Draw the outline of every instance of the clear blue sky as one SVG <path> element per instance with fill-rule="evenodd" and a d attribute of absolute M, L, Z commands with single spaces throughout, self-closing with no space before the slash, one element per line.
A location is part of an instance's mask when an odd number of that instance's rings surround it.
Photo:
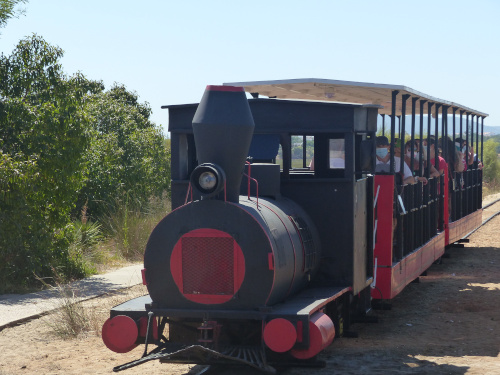
<path fill-rule="evenodd" d="M 80 71 L 89 78 L 103 80 L 108 89 L 114 81 L 122 83 L 139 95 L 141 101 L 149 102 L 153 110 L 152 120 L 158 124 L 167 124 L 167 111 L 160 109 L 161 105 L 199 102 L 206 85 L 227 82 L 302 78 L 319 78 L 403 85 L 436 97 L 458 103 L 490 115 L 484 125 L 500 126 L 500 108 L 497 97 L 500 86 L 500 0 L 422 0 L 418 2 L 373 0 L 349 1 L 342 0 L 228 1 L 104 0 L 30 0 L 24 6 L 27 15 L 9 21 L 6 27 L 0 30 L 0 51 L 8 55 L 20 39 L 32 33 L 37 33 L 50 43 L 60 47 L 66 52 L 62 62 L 65 72 L 70 74 Z"/>

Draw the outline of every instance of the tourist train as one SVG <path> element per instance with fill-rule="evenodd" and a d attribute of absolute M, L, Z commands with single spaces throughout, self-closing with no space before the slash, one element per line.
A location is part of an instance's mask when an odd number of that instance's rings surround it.
<path fill-rule="evenodd" d="M 291 80 L 230 83 L 207 87 L 199 104 L 168 105 L 169 129 L 171 136 L 171 190 L 172 210 L 152 231 L 144 253 L 143 281 L 150 293 L 114 307 L 101 332 L 105 345 L 114 352 L 125 353 L 144 343 L 144 357 L 115 368 L 117 372 L 157 358 L 163 363 L 242 364 L 273 374 L 276 367 L 318 363 L 318 355 L 337 337 L 351 335 L 353 322 L 372 319 L 373 308 L 384 306 L 443 256 L 446 248 L 459 242 L 482 223 L 482 138 L 485 113 L 418 92 L 405 86 L 318 79 L 295 79 Z"/>

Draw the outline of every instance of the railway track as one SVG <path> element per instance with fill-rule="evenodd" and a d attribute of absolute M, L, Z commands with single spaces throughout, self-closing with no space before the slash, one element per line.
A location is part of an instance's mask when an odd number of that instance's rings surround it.
<path fill-rule="evenodd" d="M 500 214 L 500 198 L 497 199 L 483 206 L 483 220 L 480 226 L 476 228 L 465 236 L 468 237 L 475 232 L 492 219 Z"/>
<path fill-rule="evenodd" d="M 491 206 L 499 202 L 500 202 L 500 198 L 497 199 L 483 206 L 483 210 L 490 207 Z"/>

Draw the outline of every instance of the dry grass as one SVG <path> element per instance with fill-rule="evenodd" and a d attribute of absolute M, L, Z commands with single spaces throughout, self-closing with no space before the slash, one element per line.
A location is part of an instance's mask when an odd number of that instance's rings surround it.
<path fill-rule="evenodd" d="M 54 288 L 58 291 L 59 298 L 56 305 L 57 309 L 55 313 L 50 316 L 45 322 L 56 336 L 63 338 L 73 338 L 85 333 L 95 332 L 97 336 L 99 331 L 98 320 L 96 310 L 85 308 L 83 304 L 79 302 L 79 298 L 76 291 L 67 285 L 58 285 Z"/>
<path fill-rule="evenodd" d="M 131 261 L 142 260 L 147 241 L 151 232 L 158 223 L 171 210 L 171 201 L 164 196 L 163 198 L 150 200 L 147 207 L 134 208 L 132 205 L 121 202 L 117 202 L 116 208 L 111 211 L 103 224 L 106 228 L 106 231 L 111 234 L 111 238 L 102 244 L 108 247 L 107 252 Z"/>
<path fill-rule="evenodd" d="M 82 211 L 82 221 L 74 224 L 74 238 L 71 247 L 71 252 L 81 254 L 88 265 L 98 272 L 122 266 L 130 262 L 142 260 L 145 247 L 150 234 L 159 221 L 170 211 L 170 201 L 165 198 L 151 200 L 147 206 L 140 209 L 134 209 L 129 205 L 119 205 L 107 218 L 101 219 L 101 223 L 92 223 L 87 220 L 85 207 Z M 106 304 L 102 305 L 102 297 L 83 301 L 81 296 L 85 295 L 84 291 L 76 289 L 61 278 L 55 272 L 56 278 L 49 283 L 45 280 L 37 279 L 48 289 L 54 290 L 58 297 L 54 308 L 55 312 L 45 317 L 44 321 L 54 335 L 64 339 L 75 338 L 84 335 L 100 335 L 102 325 L 109 316 L 110 307 L 141 295 L 147 294 L 145 287 L 134 287 L 117 292 L 106 298 Z"/>
<path fill-rule="evenodd" d="M 144 286 L 140 285 L 118 291 L 103 297 L 86 300 L 82 301 L 82 297 L 79 297 L 80 291 L 68 285 L 58 285 L 53 288 L 57 291 L 59 298 L 55 305 L 55 312 L 43 318 L 45 324 L 49 327 L 51 332 L 56 336 L 63 339 L 71 339 L 83 336 L 87 336 L 91 335 L 100 336 L 102 326 L 109 317 L 109 312 L 110 308 L 131 299 L 147 294 L 147 290 Z"/>
<path fill-rule="evenodd" d="M 483 182 L 483 197 L 485 197 L 489 195 L 495 194 L 500 192 L 500 184 L 494 182 L 488 183 Z"/>

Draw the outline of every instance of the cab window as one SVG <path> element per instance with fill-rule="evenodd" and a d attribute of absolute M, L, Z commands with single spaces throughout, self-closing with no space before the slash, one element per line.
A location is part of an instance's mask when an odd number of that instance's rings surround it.
<path fill-rule="evenodd" d="M 345 169 L 345 138 L 339 139 L 329 139 L 329 169 Z"/>
<path fill-rule="evenodd" d="M 310 135 L 291 135 L 291 169 L 309 169 L 312 160 L 314 155 L 314 136 Z"/>

